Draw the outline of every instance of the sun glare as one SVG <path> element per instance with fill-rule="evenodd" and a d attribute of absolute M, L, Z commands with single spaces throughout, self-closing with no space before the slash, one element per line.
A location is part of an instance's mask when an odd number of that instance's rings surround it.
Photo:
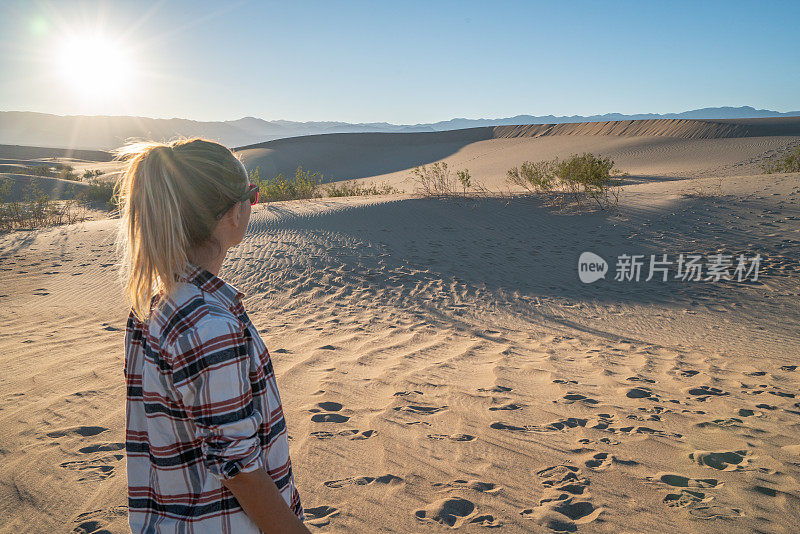
<path fill-rule="evenodd" d="M 129 52 L 115 40 L 102 35 L 89 35 L 85 36 L 69 36 L 59 42 L 57 46 L 56 61 L 58 69 L 64 82 L 70 89 L 86 99 L 117 99 L 125 94 L 133 80 L 134 63 Z"/>

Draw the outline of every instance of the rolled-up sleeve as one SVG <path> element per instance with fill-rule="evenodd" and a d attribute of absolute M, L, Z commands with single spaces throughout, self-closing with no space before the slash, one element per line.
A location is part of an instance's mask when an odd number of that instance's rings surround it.
<path fill-rule="evenodd" d="M 262 422 L 262 414 L 255 409 L 249 376 L 250 364 L 246 341 L 239 322 L 235 318 L 207 313 L 190 329 L 180 335 L 168 348 L 174 386 L 187 413 L 193 421 L 202 444 L 203 461 L 209 472 L 220 479 L 228 479 L 240 473 L 253 471 L 263 466 L 258 431 Z"/>

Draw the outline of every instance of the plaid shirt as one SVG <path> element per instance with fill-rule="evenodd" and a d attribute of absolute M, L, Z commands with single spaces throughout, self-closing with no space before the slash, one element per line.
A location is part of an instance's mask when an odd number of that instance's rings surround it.
<path fill-rule="evenodd" d="M 237 533 L 260 532 L 221 480 L 265 467 L 289 506 L 301 519 L 305 519 L 292 474 L 286 426 L 269 352 L 242 306 L 243 293 L 206 270 L 189 263 L 176 288 L 143 324 L 131 313 L 128 319 L 125 338 L 126 418 L 126 438 L 129 521 L 132 532 Z"/>

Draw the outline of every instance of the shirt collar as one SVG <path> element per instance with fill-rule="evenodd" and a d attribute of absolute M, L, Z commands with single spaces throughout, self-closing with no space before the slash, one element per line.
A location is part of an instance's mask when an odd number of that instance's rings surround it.
<path fill-rule="evenodd" d="M 202 267 L 187 261 L 186 269 L 178 276 L 178 281 L 191 283 L 195 285 L 201 290 L 214 295 L 228 305 L 232 309 L 238 306 L 245 295 L 235 287 Z"/>

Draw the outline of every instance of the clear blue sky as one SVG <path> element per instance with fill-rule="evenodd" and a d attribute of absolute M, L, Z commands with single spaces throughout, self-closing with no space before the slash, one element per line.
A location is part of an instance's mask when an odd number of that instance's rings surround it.
<path fill-rule="evenodd" d="M 455 118 L 494 118 L 523 114 L 586 115 L 608 113 L 665 113 L 705 107 L 746 105 L 780 111 L 800 110 L 800 1 L 737 1 L 525 2 L 417 1 L 223 2 L 199 0 L 150 2 L 107 1 L 103 2 L 0 0 L 0 109 L 37 111 L 61 114 L 115 114 L 217 120 L 254 116 L 270 120 L 424 123 Z M 99 32 L 105 35 L 88 47 L 96 52 L 120 49 L 121 65 L 105 65 L 110 71 L 81 75 L 81 58 L 58 59 L 67 44 Z"/>

